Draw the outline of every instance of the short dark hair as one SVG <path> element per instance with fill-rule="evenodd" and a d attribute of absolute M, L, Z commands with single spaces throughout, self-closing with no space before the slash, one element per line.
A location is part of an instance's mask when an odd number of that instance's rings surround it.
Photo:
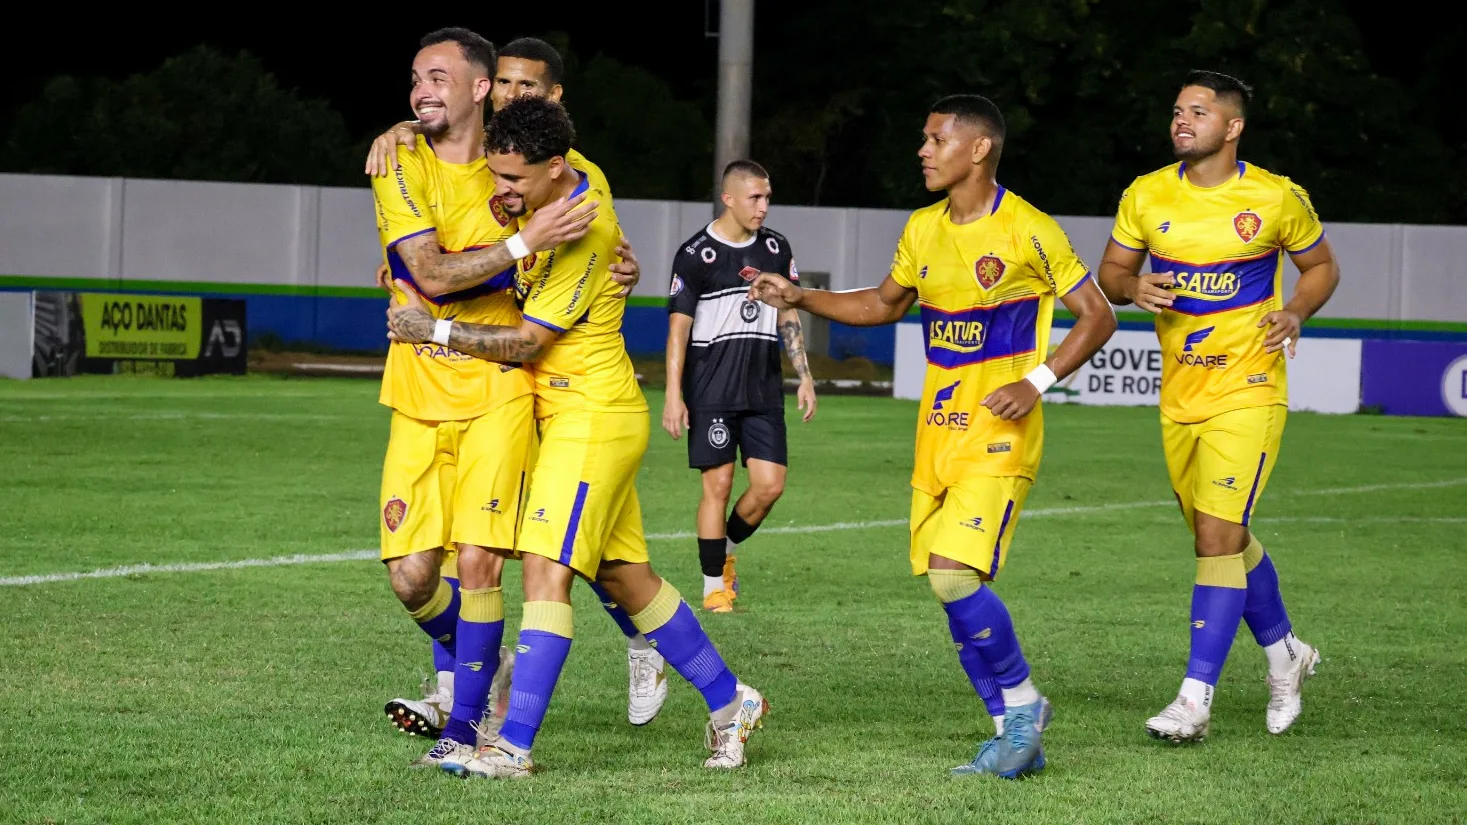
<path fill-rule="evenodd" d="M 420 49 L 448 42 L 453 42 L 459 45 L 464 58 L 470 63 L 480 66 L 488 76 L 493 77 L 497 62 L 494 45 L 488 40 L 472 30 L 460 27 L 448 27 L 436 30 L 424 36 L 420 42 Z"/>
<path fill-rule="evenodd" d="M 575 140 L 574 126 L 566 110 L 560 103 L 548 98 L 527 95 L 515 98 L 492 116 L 486 128 L 485 145 L 487 151 L 495 153 L 517 153 L 523 155 L 527 163 L 534 165 L 545 162 L 556 156 L 567 156 Z"/>
<path fill-rule="evenodd" d="M 1218 72 L 1206 70 L 1191 70 L 1183 81 L 1182 87 L 1199 86 L 1213 90 L 1217 98 L 1230 98 L 1241 116 L 1246 117 L 1246 110 L 1253 97 L 1253 89 L 1237 78 Z"/>
<path fill-rule="evenodd" d="M 1002 149 L 1006 136 L 1006 124 L 998 107 L 988 98 L 974 94 L 957 94 L 945 97 L 939 100 L 930 107 L 929 114 L 948 114 L 955 115 L 960 123 L 977 126 L 985 131 L 993 138 L 998 150 Z"/>
<path fill-rule="evenodd" d="M 760 164 L 750 159 L 739 159 L 731 162 L 724 168 L 721 178 L 722 185 L 726 186 L 730 177 L 736 174 L 741 174 L 765 180 L 769 180 L 769 174 Z"/>
<path fill-rule="evenodd" d="M 499 52 L 498 56 L 542 62 L 546 65 L 549 85 L 554 86 L 560 84 L 564 75 L 564 65 L 562 57 L 556 49 L 544 40 L 531 37 L 522 37 L 514 40 L 504 46 Z"/>

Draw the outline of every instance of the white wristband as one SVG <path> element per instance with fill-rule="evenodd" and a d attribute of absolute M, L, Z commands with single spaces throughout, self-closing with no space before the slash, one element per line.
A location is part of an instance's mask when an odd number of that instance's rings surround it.
<path fill-rule="evenodd" d="M 1042 394 L 1056 382 L 1057 378 L 1050 368 L 1046 365 L 1042 363 L 1024 377 Z"/>
<path fill-rule="evenodd" d="M 531 254 L 530 250 L 518 231 L 506 241 L 506 247 L 517 260 L 527 257 Z"/>
<path fill-rule="evenodd" d="M 450 319 L 438 319 L 435 324 L 434 332 L 431 339 L 434 343 L 445 346 L 449 345 L 449 338 L 454 321 Z"/>

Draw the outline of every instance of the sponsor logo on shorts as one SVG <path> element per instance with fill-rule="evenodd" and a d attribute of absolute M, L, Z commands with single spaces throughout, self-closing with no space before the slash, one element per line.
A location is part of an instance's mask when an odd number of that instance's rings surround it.
<path fill-rule="evenodd" d="M 980 517 L 973 517 L 964 519 L 959 522 L 962 526 L 977 530 L 981 532 L 985 532 L 981 526 L 983 519 Z"/>
<path fill-rule="evenodd" d="M 538 508 L 530 517 L 531 520 L 543 523 L 549 523 L 545 516 L 545 508 Z"/>
<path fill-rule="evenodd" d="M 1239 488 L 1235 485 L 1236 477 L 1225 477 L 1227 478 L 1216 479 L 1211 482 L 1215 485 L 1230 490 L 1237 491 Z"/>
<path fill-rule="evenodd" d="M 405 518 L 407 507 L 406 502 L 394 495 L 386 504 L 383 509 L 383 515 L 384 523 L 389 531 L 395 533 Z"/>
<path fill-rule="evenodd" d="M 567 378 L 551 378 L 549 381 L 549 385 L 554 388 L 568 388 L 570 385 L 570 380 Z"/>
<path fill-rule="evenodd" d="M 499 508 L 500 503 L 500 499 L 494 498 L 488 502 L 485 506 L 480 509 L 497 514 L 502 514 L 502 512 Z"/>
<path fill-rule="evenodd" d="M 1259 373 L 1247 377 L 1247 383 L 1252 384 L 1266 383 L 1268 381 L 1268 377 L 1266 373 Z"/>
<path fill-rule="evenodd" d="M 1011 452 L 1012 447 L 1010 442 L 997 442 L 986 445 L 988 454 L 1004 453 Z"/>

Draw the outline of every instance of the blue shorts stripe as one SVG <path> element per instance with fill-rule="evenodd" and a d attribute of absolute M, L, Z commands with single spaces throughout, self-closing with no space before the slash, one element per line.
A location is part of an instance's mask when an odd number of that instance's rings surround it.
<path fill-rule="evenodd" d="M 578 483 L 577 491 L 573 507 L 568 519 L 566 531 L 559 560 L 560 564 L 568 567 L 571 564 L 575 540 L 589 487 L 587 482 L 582 481 Z"/>

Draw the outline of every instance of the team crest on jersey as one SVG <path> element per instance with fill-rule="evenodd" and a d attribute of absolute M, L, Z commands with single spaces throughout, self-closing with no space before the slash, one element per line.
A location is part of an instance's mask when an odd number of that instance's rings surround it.
<path fill-rule="evenodd" d="M 404 520 L 407 510 L 407 503 L 395 496 L 387 502 L 383 509 L 384 523 L 389 531 L 395 533 Z"/>
<path fill-rule="evenodd" d="M 991 289 L 1000 279 L 1004 275 L 1005 265 L 999 258 L 992 256 L 983 256 L 975 263 L 975 277 L 984 289 Z"/>
<path fill-rule="evenodd" d="M 509 225 L 511 218 L 501 196 L 495 195 L 489 201 L 489 206 L 491 213 L 497 222 L 501 227 L 505 227 Z"/>
<path fill-rule="evenodd" d="M 538 253 L 532 251 L 531 254 L 521 260 L 522 271 L 528 272 L 532 271 L 536 262 Z"/>
<path fill-rule="evenodd" d="M 684 289 L 684 283 L 680 276 L 681 275 L 674 274 L 670 288 L 669 297 L 675 297 Z"/>
<path fill-rule="evenodd" d="M 760 271 L 758 268 L 751 266 L 744 266 L 739 273 L 740 277 L 747 282 L 752 282 L 758 275 Z"/>
<path fill-rule="evenodd" d="M 1250 242 L 1256 237 L 1261 229 L 1262 223 L 1261 217 L 1252 211 L 1246 211 L 1237 214 L 1233 220 L 1233 226 L 1237 234 L 1245 243 Z"/>

